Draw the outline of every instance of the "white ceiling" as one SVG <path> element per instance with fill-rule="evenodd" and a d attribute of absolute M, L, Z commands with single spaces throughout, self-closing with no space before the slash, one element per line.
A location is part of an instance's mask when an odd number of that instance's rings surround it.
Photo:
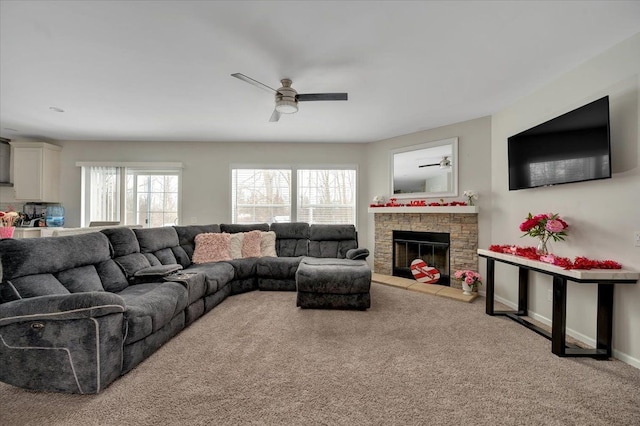
<path fill-rule="evenodd" d="M 1 1 L 0 6 L 0 136 L 12 139 L 28 137 L 53 140 L 370 142 L 488 115 L 499 110 L 610 47 L 640 31 L 640 2 L 589 1 L 405 2 L 395 1 L 305 2 L 105 1 Z M 279 123 L 268 123 L 274 104 L 271 94 L 229 76 L 238 71 L 277 89 L 280 78 L 291 78 L 299 93 L 349 92 L 348 102 L 303 102 L 297 114 L 283 116 Z M 50 107 L 63 108 L 63 113 L 52 111 Z"/>

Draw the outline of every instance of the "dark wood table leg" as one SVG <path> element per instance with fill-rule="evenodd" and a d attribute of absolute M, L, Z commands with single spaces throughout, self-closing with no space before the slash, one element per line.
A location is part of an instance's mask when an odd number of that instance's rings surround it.
<path fill-rule="evenodd" d="M 567 280 L 561 276 L 553 275 L 553 287 L 552 330 L 551 336 L 552 344 L 552 353 L 558 356 L 564 356 L 566 347 L 566 302 Z"/>
<path fill-rule="evenodd" d="M 612 357 L 612 338 L 613 316 L 613 303 L 614 285 L 598 284 L 597 329 L 596 341 L 597 345 L 596 348 L 606 350 L 607 357 Z"/>
<path fill-rule="evenodd" d="M 486 289 L 486 293 L 485 297 L 486 301 L 486 314 L 494 316 L 494 298 L 495 260 L 493 259 L 487 258 L 487 266 Z"/>
<path fill-rule="evenodd" d="M 523 268 L 519 268 L 519 286 L 518 309 L 518 315 L 527 316 L 528 314 L 528 279 L 529 273 L 528 269 Z"/>

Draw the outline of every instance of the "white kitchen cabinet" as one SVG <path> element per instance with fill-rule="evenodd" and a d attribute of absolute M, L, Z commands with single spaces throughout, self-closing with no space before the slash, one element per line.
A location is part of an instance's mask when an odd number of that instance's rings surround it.
<path fill-rule="evenodd" d="M 13 181 L 16 200 L 25 201 L 60 202 L 60 155 L 61 147 L 43 142 L 10 142 L 13 149 L 12 155 L 13 163 Z"/>

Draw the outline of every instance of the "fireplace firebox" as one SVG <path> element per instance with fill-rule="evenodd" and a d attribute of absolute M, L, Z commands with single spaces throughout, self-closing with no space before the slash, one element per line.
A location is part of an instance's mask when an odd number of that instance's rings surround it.
<path fill-rule="evenodd" d="M 410 267 L 413 260 L 418 259 L 422 259 L 428 266 L 435 267 L 440 273 L 440 278 L 437 284 L 441 285 L 450 286 L 450 233 L 430 232 L 400 231 L 393 230 L 393 234 L 392 275 L 407 278 L 414 278 Z"/>

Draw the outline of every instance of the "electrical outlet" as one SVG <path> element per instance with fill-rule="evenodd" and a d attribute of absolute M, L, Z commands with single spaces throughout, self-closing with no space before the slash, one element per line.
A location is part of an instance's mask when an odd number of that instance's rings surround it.
<path fill-rule="evenodd" d="M 551 289 L 549 289 L 547 295 L 547 297 L 548 301 L 552 301 L 553 299 L 553 290 Z"/>
<path fill-rule="evenodd" d="M 634 237 L 635 241 L 635 245 L 636 247 L 640 247 L 640 231 L 636 231 Z"/>

